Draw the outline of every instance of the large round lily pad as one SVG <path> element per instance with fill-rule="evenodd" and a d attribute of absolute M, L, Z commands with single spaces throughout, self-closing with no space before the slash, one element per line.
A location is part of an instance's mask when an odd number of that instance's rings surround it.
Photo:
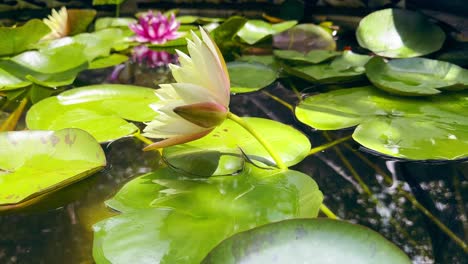
<path fill-rule="evenodd" d="M 227 68 L 229 73 L 231 84 L 231 93 L 240 93 L 253 92 L 261 89 L 266 87 L 272 83 L 277 79 L 278 75 L 276 70 L 266 65 L 260 63 L 250 62 L 231 62 L 227 64 Z"/>
<path fill-rule="evenodd" d="M 23 25 L 18 27 L 0 27 L 0 39 L 3 41 L 0 41 L 0 56 L 13 55 L 23 51 L 31 48 L 31 46 L 37 42 L 48 33 L 50 32 L 50 28 L 41 21 L 37 19 L 32 19 Z"/>
<path fill-rule="evenodd" d="M 341 52 L 326 50 L 312 50 L 306 53 L 301 52 L 293 50 L 274 50 L 274 55 L 278 58 L 289 61 L 303 63 L 310 63 L 315 64 L 323 62 L 337 56 L 341 54 Z"/>
<path fill-rule="evenodd" d="M 452 90 L 460 90 L 468 88 L 468 70 L 462 68 L 456 65 L 446 62 L 422 58 L 418 58 L 396 59 L 386 62 L 381 57 L 375 57 L 365 66 L 367 76 L 372 83 L 377 87 L 388 92 L 401 95 L 416 96 L 421 96 L 439 94 L 441 89 Z"/>
<path fill-rule="evenodd" d="M 188 143 L 165 148 L 163 152 L 163 158 L 173 167 L 195 175 L 223 175 L 232 174 L 242 169 L 244 164 L 245 155 L 253 162 L 260 166 L 275 166 L 273 159 L 259 142 L 247 131 L 236 123 L 230 120 L 226 120 L 222 125 L 218 127 L 208 135 L 200 139 Z M 294 128 L 272 120 L 260 118 L 244 118 L 244 120 L 256 130 L 272 147 L 278 154 L 287 166 L 292 166 L 303 160 L 308 154 L 311 147 L 310 142 L 306 136 Z"/>
<path fill-rule="evenodd" d="M 274 36 L 273 41 L 273 46 L 276 48 L 286 50 L 286 49 L 299 51 L 304 53 L 308 52 L 312 50 L 329 50 L 334 51 L 336 48 L 336 43 L 331 34 L 326 30 L 319 25 L 311 24 L 299 24 L 288 30 Z"/>
<path fill-rule="evenodd" d="M 428 54 L 438 50 L 442 47 L 445 39 L 445 33 L 436 25 L 428 21 L 426 17 L 419 13 L 407 10 L 397 9 L 384 9 L 372 13 L 361 20 L 356 32 L 356 36 L 360 46 L 368 49 L 381 56 L 395 58 L 404 58 L 420 56 Z"/>
<path fill-rule="evenodd" d="M 220 242 L 233 234 L 264 224 L 299 217 L 316 217 L 322 200 L 322 195 L 314 181 L 308 176 L 297 171 L 285 170 L 265 170 L 249 165 L 240 175 L 213 177 L 207 179 L 191 180 L 187 178 L 187 174 L 175 172 L 169 168 L 164 168 L 138 178 L 130 182 L 112 199 L 106 203 L 114 209 L 122 211 L 121 215 L 104 220 L 94 226 L 95 236 L 93 255 L 97 263 L 126 263 L 130 261 L 140 263 L 199 263 L 208 252 Z"/>
<path fill-rule="evenodd" d="M 77 129 L 66 129 L 58 131 L 21 131 L 0 133 L 0 207 L 22 202 L 66 186 L 83 178 L 103 168 L 106 164 L 105 156 L 98 142 L 90 135 L 84 131 Z"/>
<path fill-rule="evenodd" d="M 453 160 L 468 157 L 468 115 L 466 111 L 468 107 L 468 92 L 464 91 L 456 93 L 444 94 L 435 97 L 417 98 L 405 98 L 389 95 L 372 86 L 339 90 L 308 97 L 295 108 L 296 117 L 302 122 L 317 129 L 328 130 L 340 129 L 357 126 L 352 137 L 358 142 L 365 147 L 390 156 L 401 158 L 417 160 Z"/>
<path fill-rule="evenodd" d="M 224 241 L 213 250 L 201 263 L 206 264 L 243 264 L 266 263 L 309 263 L 312 259 L 314 263 L 338 263 L 361 264 L 387 263 L 396 264 L 408 264 L 412 263 L 402 250 L 371 229 L 341 221 L 328 219 L 292 219 L 266 225 L 237 234 Z"/>
<path fill-rule="evenodd" d="M 159 100 L 156 96 L 153 89 L 129 85 L 125 85 L 103 84 L 104 85 L 95 85 L 73 89 L 62 93 L 57 96 L 47 98 L 32 106 L 28 112 L 26 118 L 27 128 L 32 129 L 57 130 L 71 127 L 80 128 L 88 132 L 92 135 L 100 142 L 104 142 L 117 139 L 121 137 L 127 136 L 139 130 L 135 125 L 127 121 L 147 122 L 152 120 L 158 114 L 149 105 Z"/>

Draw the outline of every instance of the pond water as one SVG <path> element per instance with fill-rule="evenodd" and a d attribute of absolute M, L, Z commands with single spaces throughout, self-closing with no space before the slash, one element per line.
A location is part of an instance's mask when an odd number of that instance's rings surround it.
<path fill-rule="evenodd" d="M 311 155 L 293 168 L 313 177 L 324 194 L 324 203 L 342 219 L 366 226 L 378 232 L 404 250 L 415 263 L 467 263 L 467 256 L 462 249 L 447 236 L 421 209 L 426 208 L 460 238 L 468 241 L 468 221 L 466 212 L 468 196 L 468 162 L 411 162 L 383 157 L 361 148 L 351 138 L 335 146 Z M 33 206 L 21 210 L 4 213 L 0 212 L 0 263 L 92 263 L 93 224 L 117 213 L 105 207 L 104 201 L 111 198 L 124 184 L 135 177 L 154 170 L 160 166 L 162 162 L 157 152 L 142 152 L 143 143 L 133 138 L 124 138 L 113 142 L 103 145 L 108 163 L 104 170 L 82 181 L 52 194 Z M 276 82 L 260 92 L 236 95 L 231 98 L 231 111 L 240 116 L 264 117 L 294 126 L 308 136 L 314 147 L 351 135 L 353 129 L 331 132 L 315 131 L 297 121 L 288 109 L 269 95 L 273 95 L 295 106 L 298 99 L 287 82 Z M 128 62 L 115 82 L 155 87 L 155 83 L 166 83 L 171 81 L 170 73 L 166 67 L 154 69 Z M 81 72 L 74 84 L 80 86 L 108 82 L 113 69 Z M 310 87 L 309 92 L 325 91 L 331 87 Z"/>
<path fill-rule="evenodd" d="M 343 219 L 370 227 L 398 245 L 417 263 L 466 263 L 466 254 L 431 222 L 411 204 L 406 193 L 412 190 L 419 201 L 452 230 L 460 236 L 467 230 L 466 207 L 468 180 L 468 162 L 436 163 L 419 163 L 390 160 L 361 150 L 352 139 L 311 156 L 293 168 L 312 176 L 325 194 L 325 203 Z M 132 138 L 124 138 L 103 146 L 109 163 L 104 170 L 76 184 L 51 195 L 31 209 L 0 215 L 0 263 L 92 263 L 92 247 L 93 235 L 91 226 L 98 221 L 115 214 L 105 207 L 103 202 L 113 196 L 120 187 L 134 177 L 156 169 L 160 163 L 158 153 L 141 151 L 143 144 Z M 286 108 L 263 93 L 233 96 L 230 109 L 239 115 L 266 117 L 296 126 L 309 136 L 314 147 L 327 143 L 327 138 L 341 138 L 351 134 L 351 130 L 325 134 L 300 125 Z M 167 71 L 149 69 L 131 65 L 134 75 L 129 80 L 134 83 L 150 78 L 166 81 Z M 291 103 L 297 100 L 294 93 L 276 82 L 265 90 Z M 103 83 L 110 72 L 106 70 L 97 72 L 83 72 L 78 79 L 79 82 Z M 396 180 L 391 186 L 383 177 L 390 177 Z"/>

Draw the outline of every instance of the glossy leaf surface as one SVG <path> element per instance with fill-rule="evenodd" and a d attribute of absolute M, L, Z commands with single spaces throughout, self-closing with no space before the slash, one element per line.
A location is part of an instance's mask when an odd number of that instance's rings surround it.
<path fill-rule="evenodd" d="M 127 28 L 129 24 L 138 22 L 135 18 L 123 17 L 117 17 L 119 18 L 113 17 L 101 17 L 103 18 L 98 18 L 95 23 L 95 29 L 96 31 L 105 29 L 113 27 L 120 27 Z"/>
<path fill-rule="evenodd" d="M 8 90 L 15 89 L 27 86 L 33 83 L 52 88 L 72 84 L 77 74 L 88 67 L 88 63 L 84 54 L 83 46 L 79 44 L 71 44 L 58 47 L 47 49 L 40 51 L 27 51 L 20 54 L 9 59 L 0 61 L 0 76 L 2 77 L 0 83 L 0 90 Z"/>
<path fill-rule="evenodd" d="M 276 48 L 286 50 L 295 50 L 301 52 L 306 53 L 312 50 L 329 50 L 334 51 L 336 48 L 336 43 L 331 34 L 320 26 L 313 24 L 299 24 L 288 30 L 274 36 L 273 41 L 273 46 Z"/>
<path fill-rule="evenodd" d="M 361 78 L 365 72 L 365 64 L 370 60 L 371 56 L 356 54 L 350 51 L 345 51 L 342 55 L 329 62 L 313 65 L 302 65 L 290 67 L 285 67 L 285 70 L 291 74 L 312 82 L 328 82 L 351 81 Z"/>
<path fill-rule="evenodd" d="M 0 27 L 0 47 L 0 56 L 10 55 L 14 55 L 30 48 L 30 46 L 34 44 L 40 40 L 44 36 L 50 32 L 50 28 L 41 21 L 37 19 L 32 19 L 26 23 L 22 26 L 16 27 Z"/>
<path fill-rule="evenodd" d="M 416 96 L 434 95 L 440 93 L 440 89 L 455 90 L 460 90 L 468 88 L 468 70 L 462 68 L 454 64 L 442 61 L 420 58 L 397 59 L 386 62 L 381 58 L 377 57 L 371 60 L 366 66 L 366 74 L 370 81 L 377 87 L 388 92 L 401 95 Z"/>
<path fill-rule="evenodd" d="M 164 159 L 173 167 L 192 174 L 196 176 L 205 175 L 223 175 L 232 174 L 242 169 L 244 165 L 244 158 L 242 152 L 253 162 L 261 166 L 274 166 L 275 164 L 272 158 L 260 143 L 247 131 L 236 123 L 230 120 L 226 120 L 222 125 L 218 127 L 208 135 L 200 139 L 184 144 L 174 146 L 164 149 L 163 154 Z M 267 141 L 288 167 L 300 162 L 306 157 L 311 147 L 308 138 L 296 129 L 276 121 L 260 118 L 242 118 L 251 126 Z"/>
<path fill-rule="evenodd" d="M 248 20 L 244 25 L 237 33 L 237 34 L 242 40 L 251 45 L 256 43 L 268 36 L 280 33 L 296 25 L 298 21 L 288 21 L 275 24 L 271 24 L 267 22 L 260 20 Z"/>
<path fill-rule="evenodd" d="M 34 129 L 57 130 L 70 127 L 80 128 L 88 132 L 92 135 L 100 142 L 104 142 L 132 134 L 137 131 L 137 126 L 125 120 L 141 122 L 151 121 L 157 113 L 149 107 L 150 104 L 158 101 L 153 89 L 136 86 L 124 85 L 103 84 L 105 85 L 95 85 L 78 88 L 61 93 L 60 95 L 48 98 L 34 105 L 28 112 L 26 118 L 26 122 L 29 129 Z"/>
<path fill-rule="evenodd" d="M 403 251 L 376 232 L 362 226 L 336 220 L 326 219 L 292 219 L 266 225 L 237 234 L 224 241 L 213 250 L 201 263 L 206 264 L 215 264 L 220 263 L 225 264 L 276 263 L 308 263 L 311 259 L 315 263 L 335 263 L 368 264 L 378 263 L 393 264 L 408 264 L 412 263 Z"/>
<path fill-rule="evenodd" d="M 341 54 L 341 52 L 332 51 L 326 50 L 312 50 L 304 54 L 304 53 L 293 50 L 274 50 L 274 55 L 279 58 L 285 60 L 296 62 L 306 63 L 310 63 L 315 64 L 323 62 L 337 56 Z"/>
<path fill-rule="evenodd" d="M 272 83 L 277 79 L 277 71 L 270 67 L 263 64 L 258 63 L 240 62 L 231 62 L 227 64 L 227 66 L 231 83 L 231 93 L 240 93 L 253 92 L 261 89 L 266 87 Z"/>
<path fill-rule="evenodd" d="M 381 56 L 395 58 L 404 58 L 420 56 L 428 54 L 438 50 L 442 47 L 445 39 L 445 33 L 436 25 L 428 21 L 426 17 L 419 13 L 407 10 L 399 9 L 384 9 L 372 13 L 361 20 L 356 32 L 356 36 L 360 46 L 368 49 Z"/>
<path fill-rule="evenodd" d="M 213 177 L 206 180 L 190 180 L 183 174 L 175 172 L 168 168 L 159 169 L 153 173 L 142 176 L 128 183 L 108 204 L 114 209 L 123 211 L 122 215 L 105 220 L 95 225 L 94 257 L 97 263 L 127 263 L 131 260 L 140 263 L 198 263 L 218 243 L 233 234 L 263 224 L 298 217 L 315 217 L 322 200 L 322 195 L 314 181 L 307 175 L 294 171 L 264 170 L 249 166 L 240 175 Z"/>
<path fill-rule="evenodd" d="M 340 129 L 357 126 L 352 137 L 358 142 L 365 147 L 383 154 L 395 157 L 416 160 L 451 160 L 463 158 L 468 156 L 468 115 L 466 111 L 468 104 L 468 93 L 464 92 L 445 94 L 434 97 L 420 98 L 405 98 L 388 95 L 374 87 L 373 86 L 338 90 L 306 98 L 296 109 L 296 117 L 302 122 L 318 129 L 327 130 Z"/>
<path fill-rule="evenodd" d="M 77 181 L 93 173 L 105 166 L 106 160 L 101 147 L 91 135 L 79 129 L 65 129 L 58 131 L 26 131 L 4 132 L 0 133 L 0 184 L 0 206 L 18 203 L 55 190 Z"/>

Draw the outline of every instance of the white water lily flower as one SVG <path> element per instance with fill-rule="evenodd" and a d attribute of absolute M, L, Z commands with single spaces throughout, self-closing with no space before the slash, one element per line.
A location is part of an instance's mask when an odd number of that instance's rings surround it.
<path fill-rule="evenodd" d="M 144 130 L 144 135 L 148 137 L 166 139 L 147 146 L 144 150 L 156 149 L 188 142 L 205 136 L 226 119 L 230 98 L 230 81 L 226 65 L 223 57 L 215 43 L 204 30 L 200 28 L 202 40 L 192 31 L 192 40 L 187 40 L 190 57 L 182 52 L 178 51 L 180 66 L 170 64 L 169 66 L 177 83 L 167 84 L 162 84 L 155 93 L 161 100 L 157 103 L 150 106 L 159 113 L 155 120 L 151 121 Z"/>
<path fill-rule="evenodd" d="M 43 19 L 43 21 L 51 30 L 52 31 L 41 39 L 45 40 L 51 40 L 61 38 L 67 36 L 70 32 L 70 28 L 68 18 L 68 13 L 66 7 L 62 7 L 58 12 L 54 9 L 52 9 L 52 14 L 47 17 L 49 18 Z"/>

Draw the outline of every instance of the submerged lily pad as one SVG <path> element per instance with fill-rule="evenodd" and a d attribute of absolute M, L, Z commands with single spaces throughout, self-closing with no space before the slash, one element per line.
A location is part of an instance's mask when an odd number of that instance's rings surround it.
<path fill-rule="evenodd" d="M 468 88 L 468 70 L 462 68 L 456 65 L 446 62 L 422 58 L 397 59 L 386 62 L 381 58 L 375 56 L 366 66 L 366 74 L 370 81 L 377 87 L 388 92 L 401 95 L 418 96 L 431 95 L 441 93 L 440 89 L 451 90 L 460 90 Z"/>
<path fill-rule="evenodd" d="M 426 17 L 419 13 L 407 10 L 397 9 L 384 9 L 372 13 L 361 20 L 356 32 L 356 36 L 360 46 L 368 49 L 381 56 L 395 58 L 404 58 L 420 56 L 428 54 L 438 50 L 442 47 L 445 39 L 445 33 L 436 25 L 428 21 Z"/>
<path fill-rule="evenodd" d="M 189 180 L 185 174 L 177 173 L 168 168 L 159 169 L 153 173 L 141 176 L 130 182 L 112 199 L 107 202 L 113 209 L 123 211 L 121 215 L 104 220 L 94 226 L 95 236 L 93 255 L 97 263 L 127 263 L 131 261 L 139 263 L 199 263 L 206 254 L 221 241 L 233 234 L 264 224 L 299 217 L 316 217 L 323 197 L 315 182 L 308 176 L 297 171 L 285 170 L 264 170 L 249 165 L 240 175 L 214 177 L 204 180 Z"/>
<path fill-rule="evenodd" d="M 227 64 L 227 68 L 229 73 L 231 84 L 231 93 L 242 93 L 253 92 L 261 89 L 266 87 L 272 83 L 277 79 L 278 75 L 277 71 L 270 67 L 263 64 L 258 63 L 242 62 L 231 62 Z"/>
<path fill-rule="evenodd" d="M 20 131 L 0 133 L 0 206 L 18 203 L 61 188 L 79 180 L 103 168 L 107 163 L 102 149 L 96 140 L 87 133 L 78 129 L 65 129 L 58 131 Z"/>
<path fill-rule="evenodd" d="M 236 123 L 230 120 L 226 120 L 222 125 L 218 127 L 208 135 L 200 139 L 187 143 L 170 147 L 163 150 L 163 158 L 173 167 L 197 176 L 202 175 L 223 175 L 232 174 L 242 169 L 244 165 L 244 158 L 241 150 L 253 162 L 261 166 L 274 166 L 274 161 L 261 144 L 247 131 Z M 276 121 L 260 118 L 242 118 L 251 126 L 270 144 L 287 166 L 291 166 L 296 164 L 303 160 L 307 155 L 311 147 L 310 142 L 307 137 L 297 130 L 292 127 L 288 126 Z"/>
<path fill-rule="evenodd" d="M 302 65 L 290 67 L 285 67 L 285 69 L 288 73 L 308 81 L 325 83 L 329 82 L 350 81 L 362 78 L 365 72 L 365 64 L 370 60 L 371 56 L 356 54 L 351 51 L 345 51 L 342 55 L 337 57 L 329 63 L 323 63 L 315 65 Z"/>
<path fill-rule="evenodd" d="M 341 221 L 328 219 L 292 219 L 266 225 L 237 234 L 220 243 L 201 263 L 206 264 L 214 264 L 218 263 L 227 264 L 240 263 L 244 264 L 257 263 L 308 263 L 311 259 L 315 263 L 341 263 L 364 264 L 378 263 L 387 264 L 408 264 L 412 263 L 402 250 L 376 232 L 365 227 Z"/>
<path fill-rule="evenodd" d="M 70 127 L 79 128 L 88 132 L 92 135 L 100 142 L 104 142 L 117 139 L 132 134 L 138 130 L 137 126 L 125 120 L 141 122 L 149 122 L 158 114 L 148 106 L 158 100 L 153 89 L 129 85 L 103 84 L 105 85 L 95 85 L 73 89 L 62 93 L 57 96 L 47 98 L 32 106 L 28 112 L 26 118 L 27 128 L 32 129 L 57 130 Z"/>
<path fill-rule="evenodd" d="M 294 50 L 305 53 L 314 50 L 329 50 L 334 51 L 336 48 L 336 43 L 331 34 L 322 27 L 314 24 L 299 24 L 288 30 L 274 36 L 273 41 L 273 46 L 276 48 L 286 50 Z"/>
<path fill-rule="evenodd" d="M 242 40 L 251 45 L 256 43 L 268 36 L 280 33 L 296 25 L 298 21 L 287 21 L 275 24 L 271 24 L 267 22 L 260 20 L 248 20 L 244 25 L 237 33 L 237 34 Z"/>
<path fill-rule="evenodd" d="M 300 121 L 317 129 L 328 130 L 340 129 L 357 126 L 352 137 L 366 148 L 394 157 L 417 160 L 453 160 L 468 157 L 468 115 L 466 111 L 468 107 L 468 92 L 464 92 L 445 94 L 434 97 L 420 98 L 405 98 L 389 95 L 373 87 L 364 87 L 338 90 L 309 97 L 299 104 L 296 109 L 296 116 Z"/>
<path fill-rule="evenodd" d="M 332 51 L 328 50 L 312 50 L 305 54 L 294 50 L 274 50 L 274 55 L 279 58 L 285 60 L 296 62 L 309 63 L 315 64 L 323 62 L 337 56 L 341 54 L 341 52 Z"/>
<path fill-rule="evenodd" d="M 32 19 L 26 23 L 22 26 L 16 27 L 0 27 L 0 56 L 13 55 L 21 52 L 30 48 L 30 46 L 36 43 L 44 36 L 50 32 L 50 28 L 41 21 L 37 19 Z"/>

